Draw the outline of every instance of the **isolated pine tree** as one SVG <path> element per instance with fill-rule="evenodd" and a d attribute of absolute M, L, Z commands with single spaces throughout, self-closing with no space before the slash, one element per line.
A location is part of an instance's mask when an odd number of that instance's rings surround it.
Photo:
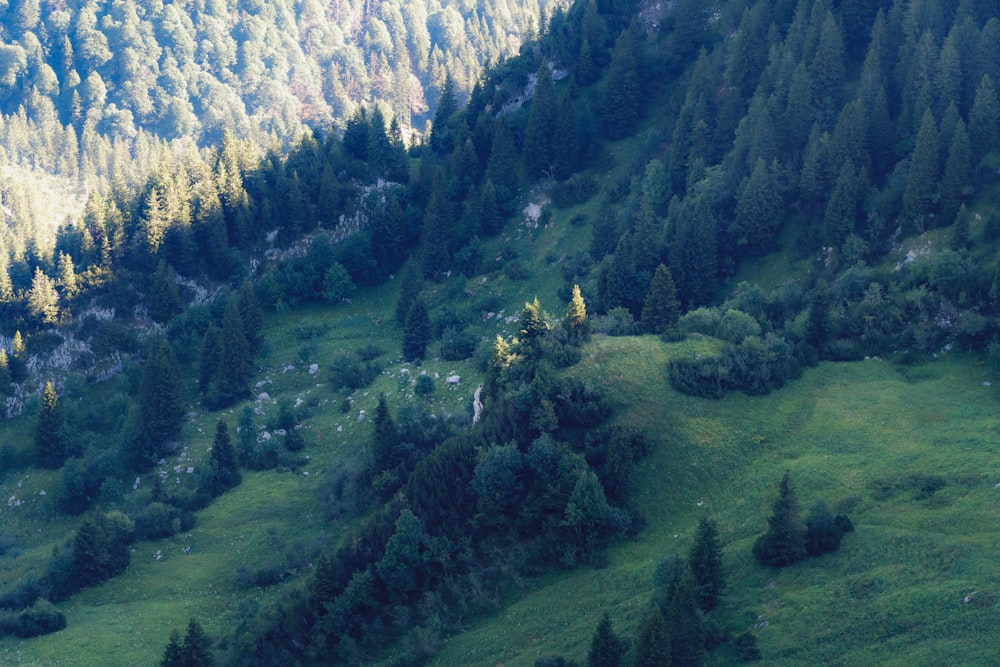
<path fill-rule="evenodd" d="M 163 656 L 160 662 L 160 667 L 184 667 L 184 658 L 183 649 L 179 632 L 175 629 L 171 633 L 167 646 L 165 648 Z"/>
<path fill-rule="evenodd" d="M 384 393 L 380 397 L 372 419 L 374 431 L 374 439 L 373 448 L 375 472 L 395 469 L 400 462 L 402 453 L 399 432 L 389 410 Z"/>
<path fill-rule="evenodd" d="M 404 358 L 409 361 L 423 358 L 426 352 L 426 348 L 432 337 L 431 323 L 427 309 L 422 299 L 417 296 L 407 315 L 403 329 L 402 350 Z"/>
<path fill-rule="evenodd" d="M 694 580 L 701 610 L 707 613 L 713 611 L 717 607 L 724 584 L 724 577 L 721 560 L 721 549 L 718 539 L 718 532 L 714 521 L 703 517 L 699 522 L 694 542 L 689 555 L 688 561 Z"/>
<path fill-rule="evenodd" d="M 643 327 L 648 333 L 661 334 L 677 323 L 679 316 L 679 306 L 676 287 L 670 269 L 661 263 L 654 273 L 649 292 L 646 297 L 643 306 L 641 319 Z"/>
<path fill-rule="evenodd" d="M 65 437 L 63 431 L 63 422 L 56 392 L 51 381 L 45 384 L 41 399 L 41 405 L 36 425 L 34 439 L 37 464 L 44 468 L 54 469 L 61 466 L 66 456 Z"/>
<path fill-rule="evenodd" d="M 619 667 L 622 661 L 623 643 L 614 631 L 609 615 L 605 611 L 593 635 L 587 658 L 587 667 Z"/>
<path fill-rule="evenodd" d="M 211 496 L 219 495 L 241 483 L 241 478 L 236 453 L 230 438 L 227 425 L 224 421 L 218 420 L 210 458 L 209 465 L 210 473 L 208 483 L 208 490 Z"/>
<path fill-rule="evenodd" d="M 779 494 L 772 507 L 772 514 L 768 521 L 768 531 L 757 539 L 753 546 L 753 554 L 760 564 L 775 567 L 780 567 L 796 563 L 806 556 L 806 545 L 805 541 L 806 529 L 800 517 L 796 496 L 788 473 L 786 471 L 779 485 Z"/>
<path fill-rule="evenodd" d="M 226 309 L 220 334 L 220 361 L 216 375 L 218 394 L 224 406 L 250 394 L 250 382 L 253 372 L 253 356 L 245 332 L 245 325 L 235 300 L 231 300 Z"/>
<path fill-rule="evenodd" d="M 196 619 L 192 618 L 187 627 L 182 648 L 183 662 L 184 667 L 211 667 L 214 663 L 210 650 L 211 640 Z"/>
<path fill-rule="evenodd" d="M 162 338 L 151 344 L 151 349 L 144 366 L 139 388 L 139 408 L 141 427 L 137 442 L 131 443 L 133 448 L 133 464 L 143 470 L 158 458 L 165 443 L 177 437 L 180 433 L 184 412 L 183 398 L 177 360 L 169 343 Z"/>

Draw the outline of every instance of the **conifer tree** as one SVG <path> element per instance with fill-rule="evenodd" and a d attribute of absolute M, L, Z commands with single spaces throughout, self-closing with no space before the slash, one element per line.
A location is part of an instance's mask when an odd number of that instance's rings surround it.
<path fill-rule="evenodd" d="M 718 532 L 714 521 L 703 517 L 699 522 L 694 541 L 688 559 L 688 563 L 692 573 L 697 591 L 699 606 L 706 613 L 710 612 L 717 607 L 721 592 L 724 586 L 724 578 L 721 559 L 721 548 L 718 541 Z"/>
<path fill-rule="evenodd" d="M 989 74 L 984 74 L 977 88 L 973 105 L 969 113 L 969 124 L 968 131 L 970 143 L 973 151 L 973 160 L 977 169 L 983 157 L 989 153 L 1000 150 L 1000 104 L 994 82 Z"/>
<path fill-rule="evenodd" d="M 553 143 L 557 120 L 557 104 L 552 76 L 548 61 L 544 59 L 536 74 L 535 92 L 533 96 L 524 138 L 524 157 L 526 166 L 531 175 L 538 176 L 549 172 L 554 163 L 554 148 Z"/>
<path fill-rule="evenodd" d="M 587 657 L 587 667 L 618 667 L 622 664 L 623 643 L 613 629 L 609 614 L 605 611 L 593 635 Z"/>
<path fill-rule="evenodd" d="M 662 334 L 677 323 L 679 316 L 679 306 L 676 287 L 670 269 L 661 263 L 654 273 L 649 292 L 646 297 L 643 306 L 641 320 L 645 331 L 656 334 Z"/>
<path fill-rule="evenodd" d="M 161 337 L 151 344 L 150 351 L 144 366 L 139 388 L 139 406 L 140 430 L 135 441 L 129 444 L 132 450 L 132 464 L 143 471 L 158 458 L 164 445 L 179 435 L 184 413 L 183 397 L 177 361 L 170 344 Z"/>
<path fill-rule="evenodd" d="M 605 80 L 601 104 L 602 114 L 610 136 L 616 138 L 624 137 L 633 129 L 640 116 L 642 89 L 633 35 L 631 29 L 622 32 L 615 44 L 608 73 Z"/>
<path fill-rule="evenodd" d="M 670 646 L 673 665 L 701 665 L 704 659 L 705 647 L 705 627 L 701 613 L 696 585 L 690 569 L 685 567 L 675 575 L 676 579 L 672 583 L 668 602 L 665 611 L 665 620 L 671 636 Z"/>
<path fill-rule="evenodd" d="M 972 190 L 971 184 L 973 171 L 972 156 L 972 150 L 964 122 L 959 119 L 956 125 L 950 145 L 940 186 L 940 201 L 941 217 L 945 222 L 952 220 Z"/>
<path fill-rule="evenodd" d="M 562 94 L 556 116 L 552 146 L 553 174 L 557 180 L 565 180 L 581 168 L 581 140 L 575 108 L 571 94 L 572 82 Z"/>
<path fill-rule="evenodd" d="M 574 342 L 579 343 L 586 339 L 589 334 L 589 322 L 587 318 L 587 314 L 586 305 L 581 293 L 579 285 L 574 284 L 572 290 L 571 297 L 563 325 L 571 334 Z"/>
<path fill-rule="evenodd" d="M 199 375 L 199 387 L 204 399 L 209 399 L 212 392 L 212 385 L 218 371 L 221 360 L 221 342 L 219 330 L 213 323 L 209 323 L 203 336 L 200 356 Z M 211 399 L 206 402 L 211 403 Z"/>
<path fill-rule="evenodd" d="M 243 326 L 243 333 L 249 347 L 251 357 L 255 357 L 260 351 L 264 342 L 263 330 L 264 320 L 263 312 L 255 291 L 249 281 L 244 281 L 237 296 L 237 306 Z"/>
<path fill-rule="evenodd" d="M 372 419 L 374 434 L 373 450 L 375 471 L 377 473 L 386 470 L 394 470 L 401 461 L 402 452 L 399 431 L 389 411 L 385 395 L 381 395 Z"/>
<path fill-rule="evenodd" d="M 36 267 L 31 287 L 28 294 L 28 307 L 30 314 L 40 322 L 47 325 L 53 325 L 57 323 L 59 315 L 58 296 L 54 283 L 40 267 Z"/>
<path fill-rule="evenodd" d="M 796 563 L 806 556 L 806 545 L 805 541 L 806 529 L 799 515 L 798 502 L 787 471 L 779 484 L 779 494 L 772 507 L 772 514 L 768 521 L 768 531 L 756 539 L 753 548 L 753 554 L 760 564 L 773 567 L 780 567 Z"/>
<path fill-rule="evenodd" d="M 910 159 L 906 185 L 903 197 L 904 216 L 911 225 L 911 229 L 919 232 L 924 230 L 931 215 L 933 214 L 938 193 L 938 158 L 939 152 L 938 135 L 935 120 L 932 111 L 927 108 L 922 118 L 914 149 Z"/>
<path fill-rule="evenodd" d="M 41 404 L 36 424 L 34 438 L 36 457 L 37 464 L 44 468 L 54 469 L 61 466 L 66 457 L 66 449 L 62 415 L 58 402 L 58 397 L 51 381 L 47 381 L 45 385 L 41 399 Z"/>
<path fill-rule="evenodd" d="M 171 633 L 167 646 L 165 648 L 163 656 L 160 662 L 160 667 L 184 667 L 184 660 L 182 644 L 179 632 L 175 629 Z"/>
<path fill-rule="evenodd" d="M 58 260 L 59 278 L 59 283 L 62 289 L 62 292 L 66 299 L 71 299 L 79 292 L 79 286 L 74 264 L 71 256 L 64 252 L 60 252 Z"/>
<path fill-rule="evenodd" d="M 403 329 L 402 349 L 404 357 L 408 362 L 425 357 L 427 346 L 431 339 L 432 333 L 429 315 L 423 300 L 418 296 L 414 301 L 406 317 Z"/>
<path fill-rule="evenodd" d="M 153 277 L 149 305 L 149 315 L 158 322 L 165 323 L 181 311 L 182 306 L 177 285 L 174 279 L 174 270 L 162 259 L 158 264 Z"/>
<path fill-rule="evenodd" d="M 208 491 L 211 496 L 216 496 L 239 485 L 241 480 L 236 453 L 230 438 L 227 425 L 224 421 L 218 420 L 209 463 L 209 470 Z"/>
<path fill-rule="evenodd" d="M 749 177 L 745 178 L 741 185 L 735 213 L 735 218 L 729 229 L 730 234 L 738 245 L 747 247 L 751 252 L 758 253 L 765 251 L 780 226 L 783 201 L 777 180 L 772 170 L 768 167 L 763 158 L 758 158 Z"/>
<path fill-rule="evenodd" d="M 185 634 L 182 650 L 184 667 L 211 667 L 214 663 L 210 650 L 211 640 L 196 619 L 192 618 L 189 622 Z"/>
<path fill-rule="evenodd" d="M 225 312 L 220 335 L 220 361 L 216 375 L 218 395 L 225 404 L 231 403 L 249 394 L 251 377 L 253 372 L 253 359 L 249 344 L 246 339 L 244 322 L 235 300 L 230 300 Z"/>
<path fill-rule="evenodd" d="M 641 622 L 639 628 L 633 663 L 633 667 L 669 667 L 673 664 L 671 652 L 671 638 L 662 613 L 658 607 L 654 605 L 648 609 Z"/>
<path fill-rule="evenodd" d="M 422 547 L 426 538 L 420 519 L 407 507 L 402 510 L 395 523 L 395 533 L 388 539 L 383 556 L 376 564 L 376 571 L 395 601 L 404 602 L 414 590 L 418 590 L 427 558 Z"/>

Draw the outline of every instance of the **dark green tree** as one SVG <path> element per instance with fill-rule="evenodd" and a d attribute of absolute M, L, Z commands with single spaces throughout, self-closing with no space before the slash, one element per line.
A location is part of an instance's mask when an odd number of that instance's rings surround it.
<path fill-rule="evenodd" d="M 779 494 L 772 507 L 772 514 L 768 520 L 768 531 L 756 539 L 753 548 L 753 555 L 760 564 L 772 567 L 781 567 L 795 563 L 803 559 L 807 553 L 805 540 L 806 528 L 800 517 L 796 496 L 788 473 L 786 471 L 779 485 Z"/>
<path fill-rule="evenodd" d="M 244 281 L 240 288 L 236 301 L 237 307 L 243 326 L 243 332 L 252 357 L 257 355 L 263 346 L 264 338 L 263 334 L 264 322 L 263 311 L 253 287 L 249 281 Z"/>
<path fill-rule="evenodd" d="M 402 461 L 402 445 L 398 429 L 390 413 L 384 393 L 380 397 L 372 419 L 374 434 L 373 450 L 374 470 L 377 473 L 387 470 L 394 470 Z"/>
<path fill-rule="evenodd" d="M 41 398 L 41 404 L 35 428 L 34 439 L 36 459 L 38 465 L 44 468 L 53 469 L 60 467 L 66 458 L 66 447 L 62 413 L 58 401 L 57 395 L 52 382 L 48 381 L 45 385 Z"/>
<path fill-rule="evenodd" d="M 211 641 L 197 620 L 193 618 L 189 622 L 185 634 L 182 649 L 183 658 L 182 665 L 186 667 L 212 667 L 214 663 L 210 649 Z"/>
<path fill-rule="evenodd" d="M 417 263 L 411 260 L 404 265 L 397 279 L 400 285 L 400 290 L 395 309 L 395 315 L 397 322 L 401 325 L 405 324 L 407 315 L 414 304 L 423 288 L 423 276 Z"/>
<path fill-rule="evenodd" d="M 625 137 L 633 129 L 640 116 L 642 93 L 641 79 L 636 54 L 635 38 L 631 29 L 622 32 L 615 44 L 601 99 L 601 110 L 608 135 L 615 138 Z"/>
<path fill-rule="evenodd" d="M 784 204 L 775 173 L 760 157 L 756 162 L 752 172 L 741 184 L 733 223 L 729 227 L 729 233 L 738 245 L 745 246 L 751 253 L 761 253 L 768 249 L 770 243 L 781 224 Z"/>
<path fill-rule="evenodd" d="M 562 94 L 556 114 L 552 147 L 553 174 L 557 180 L 564 180 L 581 169 L 582 154 L 580 129 L 571 92 L 572 83 Z"/>
<path fill-rule="evenodd" d="M 633 667 L 670 667 L 673 663 L 671 651 L 671 637 L 661 611 L 658 606 L 653 605 L 648 609 L 639 626 L 637 641 L 634 652 Z"/>
<path fill-rule="evenodd" d="M 1000 150 L 1000 104 L 994 82 L 988 74 L 984 74 L 977 88 L 973 105 L 969 113 L 969 124 L 968 131 L 970 143 L 973 151 L 973 161 L 977 169 L 984 155 Z"/>
<path fill-rule="evenodd" d="M 689 568 L 684 567 L 675 573 L 675 578 L 671 585 L 669 598 L 664 612 L 665 620 L 671 636 L 670 646 L 673 665 L 699 665 L 703 663 L 705 651 L 705 625 L 699 605 L 698 591 L 692 574 Z"/>
<path fill-rule="evenodd" d="M 213 404 L 212 385 L 221 363 L 221 338 L 219 328 L 210 322 L 204 333 L 200 355 L 199 374 L 199 385 L 203 398 L 207 404 Z"/>
<path fill-rule="evenodd" d="M 138 469 L 144 470 L 159 458 L 165 444 L 175 439 L 180 433 L 184 412 L 183 394 L 178 364 L 172 348 L 165 339 L 159 338 L 152 343 L 144 366 L 139 388 L 139 406 L 140 430 L 136 441 L 131 443 L 132 464 Z"/>
<path fill-rule="evenodd" d="M 717 607 L 724 584 L 724 577 L 721 559 L 721 547 L 718 540 L 718 532 L 714 521 L 703 517 L 699 522 L 694 541 L 688 559 L 688 564 L 691 570 L 697 590 L 700 609 L 708 614 Z"/>
<path fill-rule="evenodd" d="M 175 628 L 171 633 L 167 646 L 165 647 L 163 656 L 160 662 L 160 667 L 184 667 L 184 662 L 183 647 L 182 647 L 180 634 Z"/>
<path fill-rule="evenodd" d="M 623 645 L 622 641 L 614 631 L 609 614 L 605 611 L 593 635 L 587 657 L 587 667 L 618 667 L 622 663 Z"/>
<path fill-rule="evenodd" d="M 427 346 L 432 338 L 431 323 L 427 309 L 422 299 L 418 296 L 414 301 L 407 314 L 403 329 L 402 348 L 404 358 L 408 361 L 421 359 L 425 356 Z"/>
<path fill-rule="evenodd" d="M 940 214 L 944 221 L 954 220 L 959 210 L 972 191 L 972 177 L 973 173 L 972 150 L 968 134 L 964 123 L 959 119 L 950 145 L 940 186 Z"/>
<path fill-rule="evenodd" d="M 180 312 L 182 306 L 178 288 L 174 278 L 174 270 L 162 259 L 158 264 L 154 274 L 150 291 L 149 306 L 149 315 L 158 322 L 165 323 Z"/>
<path fill-rule="evenodd" d="M 914 149 L 909 162 L 909 169 L 903 199 L 903 214 L 913 231 L 922 232 L 927 226 L 929 218 L 933 214 L 938 197 L 939 153 L 938 133 L 933 113 L 927 108 L 922 118 Z"/>
<path fill-rule="evenodd" d="M 550 66 L 547 60 L 543 60 L 536 74 L 536 82 L 524 138 L 524 157 L 526 166 L 531 176 L 536 177 L 550 172 L 554 165 L 554 138 L 557 120 L 557 103 Z"/>
<path fill-rule="evenodd" d="M 235 299 L 227 305 L 220 334 L 220 363 L 215 377 L 216 389 L 223 406 L 227 405 L 250 394 L 250 382 L 253 372 L 253 357 L 250 346 L 246 338 L 244 322 Z"/>
<path fill-rule="evenodd" d="M 209 461 L 209 469 L 207 483 L 207 490 L 211 496 L 217 496 L 238 485 L 242 482 L 236 452 L 230 438 L 227 425 L 224 421 L 219 419 Z"/>
<path fill-rule="evenodd" d="M 413 592 L 417 590 L 422 579 L 427 559 L 423 546 L 426 538 L 421 521 L 407 508 L 402 510 L 395 523 L 395 533 L 388 539 L 383 556 L 376 564 L 376 571 L 388 590 L 393 600 L 404 602 Z"/>
<path fill-rule="evenodd" d="M 653 276 L 649 291 L 644 302 L 641 319 L 644 330 L 650 333 L 662 334 L 677 323 L 680 313 L 676 287 L 670 269 L 663 264 L 659 264 Z"/>

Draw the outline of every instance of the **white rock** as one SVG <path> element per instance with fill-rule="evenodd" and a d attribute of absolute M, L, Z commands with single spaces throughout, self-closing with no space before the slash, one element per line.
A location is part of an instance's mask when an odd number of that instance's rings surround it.
<path fill-rule="evenodd" d="M 461 379 L 459 375 L 451 375 L 445 379 L 446 384 L 452 385 L 456 385 L 460 383 Z"/>
<path fill-rule="evenodd" d="M 318 364 L 312 364 L 311 366 L 310 364 L 308 371 L 310 375 L 314 375 L 318 372 L 319 368 Z"/>
<path fill-rule="evenodd" d="M 257 400 L 259 402 L 270 400 L 271 398 L 267 392 L 262 392 L 262 393 L 258 395 Z"/>

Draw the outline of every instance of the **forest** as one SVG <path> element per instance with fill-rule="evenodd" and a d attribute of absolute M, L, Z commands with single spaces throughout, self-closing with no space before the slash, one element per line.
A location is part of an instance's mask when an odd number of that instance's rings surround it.
<path fill-rule="evenodd" d="M 784 426 L 722 427 L 723 414 L 742 405 L 736 424 L 765 419 L 758 407 L 813 397 L 815 378 L 854 372 L 859 396 L 879 373 L 855 370 L 882 359 L 905 381 L 898 395 L 950 374 L 1000 371 L 1000 97 L 1000 9 L 986 0 L 579 1 L 563 5 L 306 2 L 34 2 L 0 7 L 0 180 L 6 224 L 0 232 L 0 386 L 7 422 L 0 432 L 0 483 L 9 496 L 0 549 L 0 653 L 72 633 L 79 606 L 149 567 L 148 561 L 226 563 L 218 586 L 232 596 L 225 618 L 184 615 L 185 595 L 163 593 L 167 635 L 145 636 L 128 659 L 170 665 L 456 664 L 455 646 L 546 586 L 612 571 L 656 535 L 685 536 L 654 557 L 628 608 L 599 608 L 540 652 L 511 655 L 511 665 L 691 665 L 786 659 L 792 665 L 865 654 L 873 642 L 906 635 L 911 657 L 976 662 L 985 653 L 950 654 L 914 629 L 915 601 L 872 611 L 889 575 L 858 575 L 886 502 L 904 522 L 916 512 L 951 511 L 967 522 L 991 482 L 951 459 L 940 469 L 916 465 L 917 453 L 873 468 L 853 496 L 816 482 L 823 464 L 768 449 L 822 417 L 818 408 Z M 879 627 L 876 636 L 809 637 L 770 627 L 754 581 L 835 566 L 848 582 L 844 617 Z M 720 456 L 698 464 L 754 494 L 751 507 L 660 517 L 649 494 L 701 495 L 680 451 L 750 441 L 745 478 Z M 201 553 L 210 526 L 255 511 L 270 518 Z M 979 447 L 972 416 L 937 417 L 944 407 L 912 412 Z M 920 540 L 945 532 L 943 520 L 930 519 L 899 551 L 913 568 Z M 976 588 L 962 604 L 986 614 L 996 595 Z M 958 545 L 935 549 L 931 562 L 955 562 Z M 690 414 L 718 427 L 698 436 Z M 900 423 L 898 439 L 923 440 Z"/>

